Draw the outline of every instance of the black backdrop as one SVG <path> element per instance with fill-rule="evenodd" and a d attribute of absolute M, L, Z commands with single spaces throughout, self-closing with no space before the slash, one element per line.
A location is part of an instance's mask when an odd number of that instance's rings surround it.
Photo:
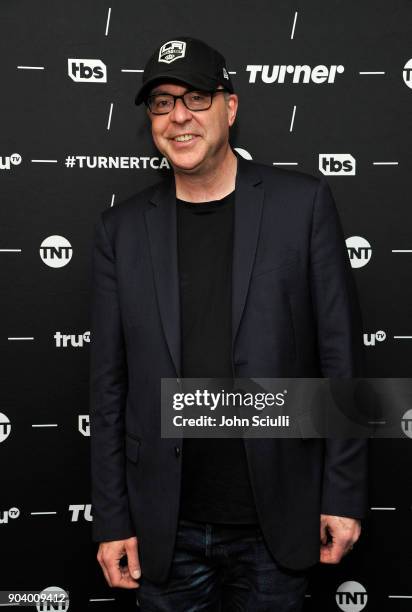
<path fill-rule="evenodd" d="M 328 175 L 347 237 L 361 236 L 370 243 L 372 256 L 367 264 L 354 270 L 362 305 L 369 376 L 408 377 L 411 369 L 412 321 L 410 276 L 412 253 L 395 251 L 412 249 L 410 194 L 411 160 L 410 154 L 412 77 L 403 67 L 412 57 L 410 0 L 276 2 L 268 0 L 189 1 L 77 0 L 1 0 L 1 144 L 0 157 L 1 199 L 0 256 L 2 274 L 0 451 L 1 463 L 1 590 L 40 590 L 53 585 L 71 592 L 70 611 L 134 609 L 134 593 L 108 589 L 95 559 L 96 545 L 91 542 L 88 415 L 89 304 L 93 226 L 99 212 L 160 179 L 160 155 L 152 144 L 144 109 L 132 103 L 146 59 L 156 44 L 185 35 L 199 36 L 224 53 L 240 102 L 238 118 L 231 137 L 232 146 L 245 150 L 255 160 L 320 175 L 318 155 L 356 159 L 356 173 Z M 337 610 L 409 610 L 412 602 L 411 493 L 412 441 L 402 439 L 371 441 L 370 511 L 358 546 L 340 565 L 314 569 L 305 609 L 326 612 Z M 268 66 L 269 76 L 274 65 L 344 66 L 332 82 L 293 82 L 288 72 L 284 82 L 264 83 L 259 71 L 255 83 L 250 82 L 251 66 Z M 343 593 L 366 591 L 366 595 L 336 597 L 336 590 L 347 581 L 357 583 L 342 586 Z M 69 248 L 52 257 L 59 240 L 52 236 L 65 237 Z M 66 167 L 66 157 L 75 155 L 75 167 Z M 105 164 L 140 167 L 92 167 Z"/>

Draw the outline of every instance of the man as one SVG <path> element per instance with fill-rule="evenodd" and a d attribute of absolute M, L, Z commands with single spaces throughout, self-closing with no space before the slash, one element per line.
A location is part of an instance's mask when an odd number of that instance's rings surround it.
<path fill-rule="evenodd" d="M 223 56 L 198 39 L 180 37 L 160 45 L 147 63 L 136 104 L 146 103 L 155 145 L 174 169 L 170 178 L 103 212 L 96 225 L 92 317 L 91 375 L 91 421 L 93 540 L 100 543 L 97 557 L 110 587 L 136 588 L 141 609 L 164 611 L 213 610 L 284 611 L 301 610 L 307 583 L 307 570 L 317 562 L 338 563 L 360 536 L 360 520 L 366 511 L 366 448 L 363 440 L 277 439 L 167 439 L 160 436 L 160 380 L 166 378 L 194 377 L 347 377 L 360 375 L 361 325 L 355 290 L 334 200 L 325 179 L 245 161 L 229 145 L 229 128 L 235 123 L 238 101 Z"/>

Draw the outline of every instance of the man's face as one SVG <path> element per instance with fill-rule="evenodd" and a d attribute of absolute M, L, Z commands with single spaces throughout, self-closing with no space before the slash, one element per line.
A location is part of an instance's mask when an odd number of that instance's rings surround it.
<path fill-rule="evenodd" d="M 146 109 L 151 121 L 152 137 L 157 148 L 169 161 L 175 170 L 179 172 L 194 174 L 212 168 L 220 162 L 219 152 L 226 148 L 229 136 L 229 128 L 235 121 L 238 103 L 238 97 L 234 94 L 229 94 L 226 101 L 225 94 L 221 93 L 213 95 L 211 108 L 204 111 L 192 111 L 187 108 L 181 99 L 176 100 L 173 110 L 164 115 L 155 115 Z M 194 88 L 183 84 L 164 83 L 156 86 L 150 91 L 151 95 L 162 92 L 177 95 L 181 95 Z M 177 142 L 175 137 L 190 133 L 195 138 L 182 142 Z"/>

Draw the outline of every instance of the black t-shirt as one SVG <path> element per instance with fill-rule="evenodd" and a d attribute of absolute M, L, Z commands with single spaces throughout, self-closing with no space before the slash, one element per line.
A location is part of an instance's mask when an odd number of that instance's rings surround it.
<path fill-rule="evenodd" d="M 232 378 L 231 347 L 232 340 L 231 327 L 233 229 L 234 215 L 234 192 L 220 200 L 201 203 L 192 203 L 177 199 L 177 221 L 181 312 L 182 376 L 188 378 Z M 185 438 L 183 442 L 180 517 L 189 520 L 222 523 L 254 523 L 258 522 L 249 476 L 244 444 L 241 438 L 216 439 L 198 438 Z"/>

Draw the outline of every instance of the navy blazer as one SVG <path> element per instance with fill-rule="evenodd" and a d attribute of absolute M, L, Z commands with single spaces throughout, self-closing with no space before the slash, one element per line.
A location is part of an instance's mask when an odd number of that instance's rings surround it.
<path fill-rule="evenodd" d="M 174 547 L 178 519 L 182 455 L 180 451 L 182 440 L 160 438 L 160 378 L 180 378 L 180 315 L 177 249 L 175 180 L 172 172 L 169 178 L 142 191 L 114 207 L 103 211 L 95 226 L 91 315 L 90 403 L 93 540 L 99 542 L 138 536 L 142 573 L 155 583 L 167 579 Z M 236 179 L 232 291 L 232 361 L 235 377 L 349 377 L 362 375 L 362 325 L 354 281 L 334 200 L 326 179 L 248 161 L 239 156 Z M 301 438 L 289 439 L 244 439 L 250 477 L 261 528 L 271 553 L 280 564 L 291 569 L 305 569 L 319 561 L 320 513 L 362 518 L 367 508 L 367 442 L 363 440 Z"/>

